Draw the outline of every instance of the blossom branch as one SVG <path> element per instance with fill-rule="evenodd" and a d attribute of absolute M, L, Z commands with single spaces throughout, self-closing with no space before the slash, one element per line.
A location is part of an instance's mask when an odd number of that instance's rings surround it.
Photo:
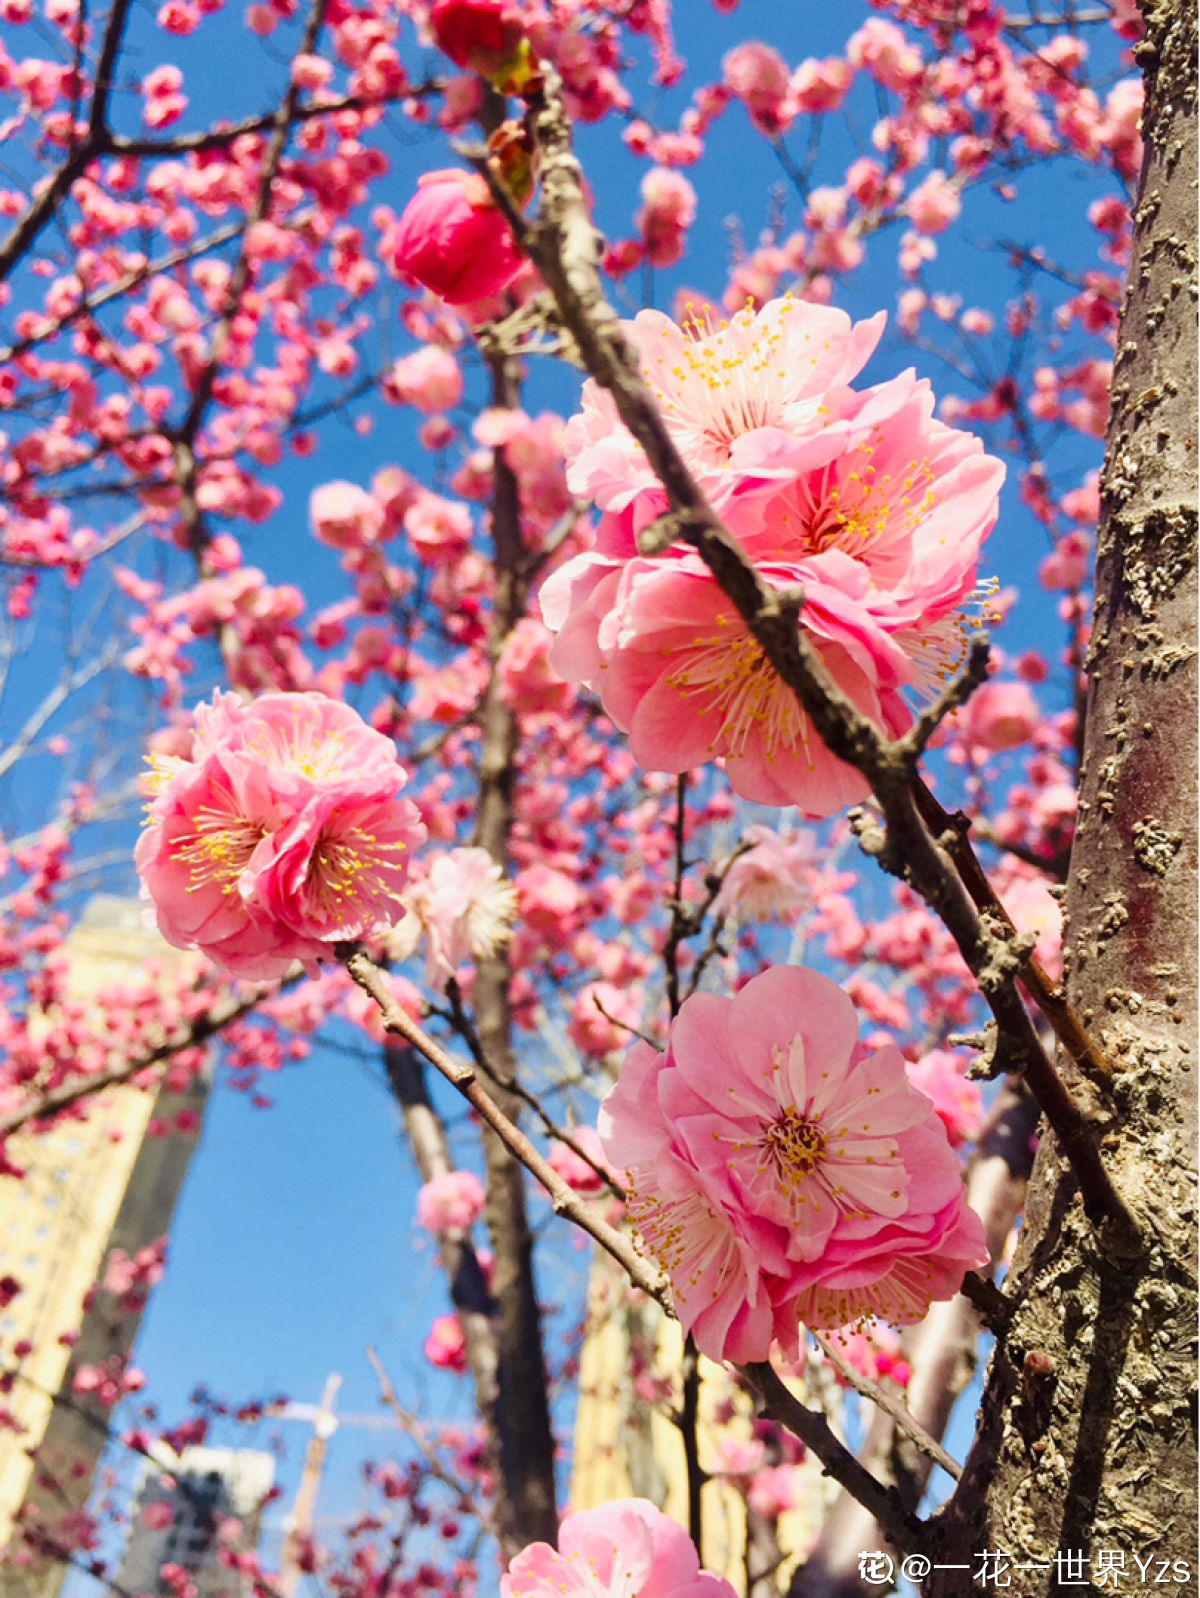
<path fill-rule="evenodd" d="M 853 1390 L 883 1411 L 918 1448 L 956 1480 L 961 1477 L 962 1468 L 919 1423 L 900 1399 L 887 1392 L 880 1384 L 859 1374 L 838 1349 L 835 1341 L 822 1332 L 814 1331 L 812 1335 L 824 1355 Z"/>
<path fill-rule="evenodd" d="M 48 1119 L 86 1098 L 131 1081 L 146 1071 L 188 1048 L 200 1046 L 219 1034 L 225 1027 L 254 1010 L 261 1002 L 262 994 L 230 1000 L 183 1027 L 171 1032 L 163 1042 L 151 1050 L 128 1060 L 110 1070 L 76 1077 L 0 1115 L 0 1139 L 33 1122 Z"/>
<path fill-rule="evenodd" d="M 405 1039 L 457 1090 L 518 1161 L 536 1178 L 549 1195 L 555 1213 L 567 1217 L 589 1235 L 623 1267 L 633 1284 L 649 1295 L 673 1316 L 665 1280 L 636 1249 L 631 1239 L 598 1216 L 558 1174 L 527 1137 L 478 1082 L 474 1069 L 458 1061 L 410 1017 L 391 995 L 382 971 L 364 950 L 354 944 L 337 945 L 337 952 L 352 979 L 376 1004 L 386 1031 Z"/>
<path fill-rule="evenodd" d="M 180 507 L 187 543 L 204 575 L 210 575 L 203 558 L 209 539 L 197 497 L 198 464 L 195 445 L 213 395 L 216 382 L 238 312 L 253 275 L 252 257 L 244 240 L 224 295 L 223 307 L 211 337 L 209 358 L 195 380 L 191 400 L 181 423 L 162 432 L 171 440 L 180 494 Z M 299 103 L 300 87 L 293 72 L 283 98 L 272 118 L 273 130 L 260 172 L 256 192 L 245 221 L 246 234 L 268 215 L 274 187 L 285 153 L 296 107 Z M 327 0 L 314 0 L 296 53 L 297 57 L 314 53 L 324 21 Z M 222 655 L 228 658 L 232 645 L 228 634 L 221 634 Z"/>
<path fill-rule="evenodd" d="M 559 313 L 594 379 L 611 393 L 621 419 L 642 448 L 669 497 L 668 527 L 649 529 L 662 537 L 681 538 L 695 548 L 734 605 L 774 670 L 794 694 L 830 751 L 866 775 L 876 793 L 887 827 L 863 834 L 864 846 L 888 869 L 910 883 L 945 922 L 1016 1056 L 1077 1177 L 1089 1214 L 1107 1217 L 1127 1248 L 1140 1238 L 1140 1230 L 1099 1157 L 1100 1124 L 1082 1110 L 1044 1050 L 1014 980 L 1025 952 L 1010 948 L 1004 922 L 991 929 L 978 912 L 942 840 L 931 835 L 921 817 L 913 789 L 919 745 L 893 744 L 836 687 L 797 624 L 803 594 L 767 584 L 712 510 L 667 431 L 615 312 L 602 295 L 597 269 L 599 239 L 588 215 L 579 164 L 572 153 L 570 127 L 552 72 L 547 72 L 545 93 L 532 109 L 531 124 L 542 155 L 542 205 L 536 224 L 519 217 L 497 180 L 489 178 L 493 194 L 553 294 Z"/>
<path fill-rule="evenodd" d="M 245 231 L 246 224 L 239 222 L 217 230 L 198 241 L 171 251 L 123 275 L 93 295 L 85 297 L 69 310 L 40 326 L 37 332 L 15 341 L 0 351 L 0 364 L 6 364 L 41 344 L 51 340 L 81 317 L 89 316 L 107 304 L 154 277 L 231 242 Z"/>
<path fill-rule="evenodd" d="M 460 1062 L 424 1031 L 392 997 L 382 970 L 358 944 L 337 944 L 336 952 L 352 979 L 376 1004 L 386 1031 L 406 1040 L 459 1092 L 512 1155 L 538 1180 L 549 1195 L 555 1213 L 566 1217 L 593 1238 L 625 1271 L 633 1285 L 655 1300 L 671 1318 L 676 1318 L 665 1278 L 640 1254 L 629 1236 L 608 1224 L 565 1183 L 527 1137 L 479 1083 L 474 1069 Z M 738 1367 L 763 1397 L 766 1413 L 790 1429 L 816 1453 L 831 1475 L 870 1509 L 899 1547 L 915 1547 L 920 1523 L 898 1510 L 890 1490 L 882 1487 L 833 1434 L 825 1418 L 808 1409 L 791 1394 L 768 1364 Z"/>
<path fill-rule="evenodd" d="M 236 123 L 165 139 L 112 136 L 108 144 L 108 152 L 118 156 L 166 159 L 223 148 L 239 138 L 277 128 L 279 111 L 271 111 Z M 406 86 L 400 91 L 373 96 L 351 95 L 293 105 L 289 113 L 290 124 L 301 124 L 322 116 L 368 109 L 394 101 L 427 98 L 443 91 L 446 85 L 442 79 L 428 79 L 419 84 Z"/>
<path fill-rule="evenodd" d="M 132 0 L 115 0 L 106 23 L 96 72 L 86 135 L 76 143 L 45 185 L 40 187 L 0 248 L 0 282 L 6 281 L 13 269 L 51 221 L 62 201 L 93 160 L 107 151 L 111 140 L 106 121 L 109 97 Z"/>
<path fill-rule="evenodd" d="M 537 1117 L 546 1135 L 561 1142 L 586 1164 L 617 1199 L 624 1203 L 626 1197 L 624 1189 L 578 1142 L 569 1130 L 556 1123 L 546 1111 L 539 1098 L 516 1079 L 505 1085 L 508 1092 L 522 1101 Z M 457 1030 L 483 1073 L 490 1077 L 488 1061 L 472 1022 L 463 1005 L 457 981 L 451 978 L 447 985 L 447 996 L 450 1001 L 450 1011 L 434 1010 Z M 593 1004 L 614 1026 L 621 1027 L 626 1024 L 609 1014 L 593 994 Z"/>
<path fill-rule="evenodd" d="M 391 1380 L 375 1348 L 368 1345 L 366 1356 L 379 1381 L 380 1399 L 392 1413 L 405 1433 L 417 1447 L 431 1476 L 452 1491 L 457 1510 L 475 1518 L 487 1533 L 498 1540 L 498 1531 L 487 1505 L 468 1493 L 459 1479 L 442 1464 L 434 1446 L 426 1436 L 417 1417 L 401 1403 Z"/>

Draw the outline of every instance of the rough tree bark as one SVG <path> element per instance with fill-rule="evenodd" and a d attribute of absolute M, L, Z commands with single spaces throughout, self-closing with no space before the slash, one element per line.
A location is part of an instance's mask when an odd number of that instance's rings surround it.
<path fill-rule="evenodd" d="M 1125 1586 L 1157 1583 L 1165 1559 L 1173 1591 L 1196 1581 L 1195 1331 L 1196 1327 L 1196 673 L 1196 12 L 1193 0 L 1143 0 L 1148 36 L 1137 52 L 1146 75 L 1145 158 L 1136 210 L 1133 256 L 1114 367 L 1113 404 L 1104 471 L 1080 812 L 1068 887 L 1069 992 L 1116 1068 L 1111 1099 L 1096 1084 L 1076 1083 L 1110 1122 L 1105 1142 L 1109 1168 L 1144 1228 L 1144 1248 L 1132 1252 L 1092 1226 L 1051 1136 L 1044 1137 L 1031 1182 L 1023 1238 L 1009 1281 L 1016 1311 L 993 1356 L 979 1430 L 961 1484 L 936 1524 L 931 1557 L 939 1564 L 975 1564 L 985 1548 L 1012 1556 L 1011 1598 L 1054 1593 L 1072 1576 L 1065 1555 L 1123 1554 Z M 922 1587 L 928 1598 L 954 1598 L 971 1579 L 960 1569 L 935 1571 Z"/>

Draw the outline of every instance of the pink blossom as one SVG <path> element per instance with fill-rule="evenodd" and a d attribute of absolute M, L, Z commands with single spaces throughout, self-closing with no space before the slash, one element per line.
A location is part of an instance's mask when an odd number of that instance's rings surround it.
<path fill-rule="evenodd" d="M 611 1168 L 605 1156 L 598 1132 L 593 1128 L 584 1126 L 573 1129 L 571 1135 L 573 1142 L 589 1156 L 591 1164 L 565 1142 L 556 1141 L 552 1144 L 547 1160 L 559 1177 L 581 1194 L 594 1194 L 605 1190 L 605 1184 L 599 1171 L 611 1172 Z"/>
<path fill-rule="evenodd" d="M 190 0 L 167 0 L 156 13 L 156 19 L 160 27 L 169 33 L 184 36 L 194 32 L 201 22 L 201 13 L 199 7 L 190 3 Z"/>
<path fill-rule="evenodd" d="M 681 398 L 669 421 L 714 500 L 724 496 L 726 519 L 771 586 L 800 585 L 806 595 L 799 626 L 840 689 L 864 715 L 892 736 L 912 720 L 902 689 L 929 695 L 962 656 L 980 544 L 994 525 L 1003 464 L 985 455 L 977 439 L 934 420 L 932 393 L 910 373 L 858 395 L 838 387 L 819 397 L 785 399 L 795 380 L 783 365 L 739 389 L 741 400 L 710 399 L 707 434 L 699 410 L 684 435 Z M 827 815 L 867 794 L 864 778 L 824 749 L 793 694 L 767 665 L 761 649 L 700 558 L 678 545 L 661 557 L 637 557 L 630 531 L 656 506 L 618 430 L 605 431 L 603 413 L 585 391 L 585 413 L 567 425 L 576 492 L 592 492 L 606 510 L 593 551 L 576 557 L 549 578 L 540 595 L 545 619 L 559 634 L 550 662 L 562 676 L 592 686 L 617 725 L 629 733 L 632 754 L 645 769 L 679 773 L 722 757 L 734 791 L 758 803 L 798 806 L 811 816 Z M 761 418 L 759 391 L 770 405 L 773 379 L 781 393 L 771 423 L 732 438 L 725 463 L 706 470 L 719 428 Z M 784 330 L 777 315 L 757 360 L 783 359 Z M 672 325 L 661 320 L 665 357 L 686 373 L 687 351 L 673 352 Z M 732 355 L 712 383 L 731 382 Z M 823 352 L 834 374 L 845 369 L 834 354 Z"/>
<path fill-rule="evenodd" d="M 574 699 L 574 689 L 559 676 L 548 663 L 554 637 L 543 623 L 532 617 L 523 617 L 506 638 L 498 667 L 504 701 L 511 709 L 527 714 L 540 712 L 563 713 Z"/>
<path fill-rule="evenodd" d="M 1042 711 L 1024 682 L 991 681 L 982 685 L 959 712 L 956 721 L 966 742 L 987 753 L 1009 750 L 1028 742 L 1043 720 Z"/>
<path fill-rule="evenodd" d="M 143 112 L 143 120 L 147 126 L 156 128 L 167 126 L 177 120 L 186 108 L 188 103 L 187 97 L 182 93 L 183 73 L 173 65 L 164 64 L 151 70 L 142 81 L 141 88 L 146 100 Z"/>
<path fill-rule="evenodd" d="M 321 485 L 311 493 L 309 507 L 310 523 L 315 537 L 322 542 L 339 549 L 360 549 L 378 541 L 383 531 L 384 512 L 378 498 L 350 482 L 338 480 Z"/>
<path fill-rule="evenodd" d="M 1121 80 L 1110 90 L 1105 103 L 1105 136 L 1110 148 L 1114 166 L 1127 179 L 1136 179 L 1141 164 L 1143 147 L 1140 126 L 1145 90 L 1141 77 L 1130 77 Z"/>
<path fill-rule="evenodd" d="M 759 1438 L 741 1438 L 726 1430 L 716 1434 L 713 1440 L 721 1473 L 733 1476 L 751 1476 L 763 1466 L 765 1455 L 765 1445 Z"/>
<path fill-rule="evenodd" d="M 521 917 L 529 929 L 556 945 L 561 943 L 585 904 L 585 895 L 572 876 L 551 866 L 539 862 L 522 870 L 517 879 L 517 886 Z"/>
<path fill-rule="evenodd" d="M 1035 939 L 1034 955 L 1051 977 L 1057 979 L 1062 970 L 1062 907 L 1051 892 L 1050 881 L 1037 869 L 1010 858 L 992 874 L 993 885 L 1018 932 L 1033 935 Z"/>
<path fill-rule="evenodd" d="M 942 171 L 934 170 L 909 194 L 907 204 L 908 214 L 915 228 L 922 234 L 933 234 L 943 232 L 961 212 L 961 198 L 959 186 Z"/>
<path fill-rule="evenodd" d="M 850 88 L 854 75 L 854 68 L 844 60 L 834 57 L 825 59 L 808 58 L 795 69 L 790 80 L 790 91 L 799 112 L 822 113 L 838 109 Z"/>
<path fill-rule="evenodd" d="M 577 994 L 573 1004 L 567 1030 L 571 1039 L 582 1052 L 594 1057 L 600 1057 L 625 1047 L 640 1018 L 640 1008 L 632 994 L 605 980 L 584 985 Z"/>
<path fill-rule="evenodd" d="M 911 1372 L 907 1361 L 902 1358 L 902 1346 L 899 1334 L 891 1327 L 877 1321 L 861 1327 L 845 1327 L 834 1332 L 831 1339 L 843 1359 L 862 1376 L 873 1382 L 887 1377 L 900 1386 L 907 1385 Z M 834 1374 L 844 1386 L 844 1379 L 835 1368 Z"/>
<path fill-rule="evenodd" d="M 485 1196 L 483 1185 L 474 1173 L 464 1170 L 452 1170 L 435 1175 L 419 1189 L 417 1200 L 417 1221 L 422 1228 L 435 1233 L 468 1230 L 483 1211 Z"/>
<path fill-rule="evenodd" d="M 782 1514 L 800 1508 L 805 1499 L 812 1491 L 812 1474 L 800 1465 L 786 1463 L 767 1467 L 756 1472 L 750 1483 L 746 1501 L 756 1513 L 768 1519 L 774 1519 Z"/>
<path fill-rule="evenodd" d="M 333 64 L 317 55 L 309 53 L 300 53 L 293 58 L 291 66 L 292 81 L 298 87 L 310 90 L 323 88 L 333 75 Z"/>
<path fill-rule="evenodd" d="M 411 953 L 420 931 L 424 931 L 428 944 L 427 982 L 441 993 L 466 961 L 488 958 L 507 944 L 517 912 L 517 892 L 485 849 L 477 847 L 461 847 L 436 855 L 422 879 L 412 885 L 405 898 L 411 912 L 389 940 L 390 952 L 399 959 Z"/>
<path fill-rule="evenodd" d="M 931 1101 L 946 1130 L 952 1146 L 956 1147 L 977 1137 L 982 1121 L 983 1112 L 982 1095 L 978 1084 L 964 1076 L 965 1062 L 961 1057 L 947 1050 L 933 1049 L 922 1055 L 918 1061 L 908 1067 L 909 1080 Z"/>
<path fill-rule="evenodd" d="M 435 0 L 429 19 L 437 46 L 459 67 L 467 68 L 489 78 L 511 60 L 524 35 L 519 5 L 510 0 Z"/>
<path fill-rule="evenodd" d="M 646 259 L 651 266 L 662 267 L 671 265 L 680 259 L 684 251 L 687 231 L 696 218 L 696 191 L 681 173 L 662 167 L 654 167 L 644 176 L 641 186 L 643 205 L 636 218 L 643 241 Z"/>
<path fill-rule="evenodd" d="M 890 21 L 872 17 L 847 42 L 847 58 L 852 66 L 865 70 L 883 87 L 898 91 L 907 89 L 921 76 L 923 65 L 919 49 L 908 41 L 902 30 Z"/>
<path fill-rule="evenodd" d="M 721 506 L 757 467 L 774 468 L 781 442 L 810 437 L 825 425 L 830 398 L 861 370 L 883 333 L 884 314 L 854 325 L 843 311 L 784 296 L 757 309 L 742 310 L 725 325 L 689 320 L 679 327 L 660 311 L 642 311 L 624 329 L 642 359 L 642 374 L 657 398 L 668 430 L 711 502 Z M 602 510 L 624 514 L 623 525 L 633 532 L 667 507 L 663 492 L 641 449 L 621 423 L 610 395 L 590 378 L 582 389 L 582 411 L 568 422 L 565 440 L 568 485 L 573 494 L 594 500 Z"/>
<path fill-rule="evenodd" d="M 399 219 L 381 241 L 381 251 L 396 275 L 432 290 L 451 305 L 472 304 L 502 291 L 525 265 L 506 220 L 493 203 L 482 177 L 452 168 L 424 174 L 419 181 L 418 191 Z"/>
<path fill-rule="evenodd" d="M 557 1550 L 544 1542 L 530 1545 L 510 1561 L 507 1573 L 500 1578 L 500 1598 L 657 1598 L 734 1598 L 734 1590 L 726 1580 L 701 1570 L 697 1551 L 685 1531 L 646 1500 L 636 1498 L 611 1501 L 597 1508 L 565 1516 L 559 1528 Z"/>
<path fill-rule="evenodd" d="M 875 1313 L 903 1323 L 922 1318 L 932 1299 L 953 1296 L 965 1270 L 987 1258 L 981 1223 L 965 1206 L 961 1172 L 931 1105 L 908 1081 L 903 1058 L 893 1045 L 870 1055 L 858 1041 L 855 1008 L 834 982 L 807 969 L 777 967 L 748 982 L 732 999 L 699 992 L 686 1000 L 672 1023 L 664 1053 L 641 1041 L 628 1052 L 618 1082 L 601 1107 L 599 1131 L 609 1158 L 627 1171 L 630 1218 L 670 1279 L 678 1317 L 710 1358 L 766 1359 L 773 1337 L 787 1350 L 796 1346 L 798 1321 L 829 1328 Z"/>
<path fill-rule="evenodd" d="M 756 127 L 773 137 L 784 130 L 794 115 L 794 109 L 789 103 L 789 74 L 786 62 L 772 46 L 756 41 L 748 41 L 737 46 L 724 57 L 722 68 L 724 84 L 744 103 Z"/>
<path fill-rule="evenodd" d="M 394 363 L 388 375 L 390 395 L 402 403 L 411 403 L 424 414 L 429 415 L 449 410 L 459 403 L 463 392 L 462 374 L 455 358 L 448 350 L 431 345 L 418 350 Z"/>
<path fill-rule="evenodd" d="M 937 255 L 937 246 L 930 237 L 924 236 L 914 229 L 909 229 L 902 235 L 897 256 L 899 268 L 904 276 L 910 278 L 916 277 L 924 264 L 935 259 Z"/>
<path fill-rule="evenodd" d="M 1038 577 L 1043 586 L 1052 591 L 1072 590 L 1081 586 L 1087 579 L 1091 562 L 1091 539 L 1086 533 L 1076 530 L 1066 534 L 1057 541 L 1054 551 L 1042 560 L 1038 568 Z"/>
<path fill-rule="evenodd" d="M 900 292 L 898 296 L 898 322 L 903 331 L 910 336 L 915 336 L 919 328 L 921 316 L 929 304 L 928 296 L 924 290 L 914 287 Z"/>
<path fill-rule="evenodd" d="M 473 532 L 472 516 L 468 507 L 428 490 L 418 489 L 404 514 L 404 530 L 418 556 L 429 565 L 443 567 L 451 565 L 463 555 L 470 545 Z"/>
<path fill-rule="evenodd" d="M 923 1319 L 932 1302 L 954 1298 L 967 1271 L 985 1264 L 989 1256 L 981 1220 L 964 1203 L 960 1184 L 942 1207 L 913 1213 L 884 1226 L 870 1238 L 834 1237 L 822 1259 L 811 1268 L 810 1279 L 790 1303 L 789 1312 L 805 1324 L 818 1328 L 844 1325 L 875 1315 L 898 1325 L 914 1324 Z"/>
<path fill-rule="evenodd" d="M 314 693 L 268 693 L 246 706 L 234 694 L 217 694 L 210 705 L 196 707 L 191 758 L 155 756 L 147 823 L 134 858 L 163 936 L 176 947 L 200 949 L 235 976 L 255 981 L 274 980 L 298 959 L 312 967 L 338 943 L 380 931 L 404 914 L 400 901 L 411 853 L 426 837 L 414 805 L 398 796 L 407 778 L 390 740 L 370 728 L 347 706 Z"/>
<path fill-rule="evenodd" d="M 434 1318 L 430 1332 L 423 1345 L 425 1356 L 436 1368 L 448 1370 L 456 1374 L 464 1374 L 467 1369 L 466 1346 L 460 1319 L 456 1313 L 447 1313 Z"/>
<path fill-rule="evenodd" d="M 898 179 L 888 178 L 882 166 L 877 162 L 867 157 L 861 157 L 850 164 L 845 173 L 845 185 L 850 193 L 863 208 L 872 208 L 880 206 L 895 195 Z"/>
<path fill-rule="evenodd" d="M 771 828 L 753 824 L 744 831 L 743 840 L 751 848 L 736 857 L 725 874 L 714 908 L 723 915 L 735 915 L 742 921 L 786 920 L 795 916 L 812 901 L 814 838 L 805 832 L 787 841 Z"/>

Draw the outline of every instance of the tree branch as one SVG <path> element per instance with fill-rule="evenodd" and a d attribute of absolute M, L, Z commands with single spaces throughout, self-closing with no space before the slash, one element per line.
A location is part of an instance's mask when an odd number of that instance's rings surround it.
<path fill-rule="evenodd" d="M 904 1508 L 894 1488 L 885 1487 L 871 1475 L 835 1436 L 825 1417 L 808 1409 L 800 1402 L 768 1363 L 758 1362 L 739 1367 L 746 1379 L 760 1395 L 764 1413 L 789 1429 L 815 1454 L 830 1475 L 870 1511 L 891 1542 L 903 1552 L 918 1551 L 922 1545 L 923 1529 L 921 1522 Z"/>
<path fill-rule="evenodd" d="M 674 1317 L 665 1279 L 636 1249 L 628 1235 L 608 1225 L 556 1172 L 517 1125 L 509 1119 L 477 1080 L 475 1070 L 457 1060 L 415 1022 L 392 997 L 382 971 L 357 944 L 337 945 L 337 954 L 355 983 L 377 1004 L 385 1029 L 410 1043 L 456 1089 L 524 1167 L 539 1181 L 550 1197 L 554 1212 L 565 1216 L 587 1233 L 624 1268 L 633 1284 L 652 1297 Z"/>
<path fill-rule="evenodd" d="M 1027 1077 L 1077 1177 L 1090 1216 L 1107 1219 L 1112 1243 L 1122 1253 L 1142 1247 L 1140 1229 L 1102 1162 L 1098 1145 L 1104 1126 L 1081 1109 L 1044 1050 L 1015 982 L 1024 952 L 1008 946 L 1009 921 L 990 928 L 976 909 L 947 850 L 948 840 L 932 836 L 922 820 L 914 790 L 917 757 L 932 728 L 923 720 L 904 738 L 892 744 L 835 686 L 798 624 L 802 593 L 770 587 L 720 522 L 687 467 L 666 428 L 616 314 L 602 296 L 598 275 L 599 239 L 589 217 L 578 162 L 572 154 L 570 128 L 553 72 L 546 72 L 544 93 L 531 110 L 531 124 L 542 154 L 542 203 L 537 222 L 527 222 L 506 197 L 502 186 L 483 169 L 523 248 L 537 265 L 592 377 L 612 394 L 618 412 L 668 493 L 672 534 L 693 546 L 734 604 L 772 667 L 794 694 L 830 751 L 866 775 L 875 792 L 887 826 L 859 829 L 862 843 L 885 867 L 911 884 L 944 921 Z M 980 669 L 977 649 L 965 677 L 977 679 Z M 971 691 L 966 683 L 948 696 L 953 700 Z"/>

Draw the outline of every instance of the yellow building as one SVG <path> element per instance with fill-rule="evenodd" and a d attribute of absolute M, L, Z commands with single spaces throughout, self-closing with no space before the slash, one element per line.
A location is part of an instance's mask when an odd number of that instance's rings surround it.
<path fill-rule="evenodd" d="M 167 1232 L 210 1087 L 207 1074 L 180 1093 L 120 1086 L 85 1101 L 86 1118 L 61 1121 L 42 1134 L 19 1132 L 7 1139 L 8 1158 L 27 1173 L 22 1181 L 6 1177 L 0 1190 L 0 1277 L 13 1276 L 22 1289 L 0 1313 L 0 1364 L 13 1381 L 4 1402 L 19 1430 L 0 1429 L 0 1586 L 5 1598 L 54 1598 L 69 1559 L 79 1551 L 78 1515 L 87 1502 L 96 1465 L 106 1442 L 109 1408 L 91 1393 L 74 1391 L 75 1374 L 82 1366 L 101 1367 L 130 1353 L 142 1310 L 123 1306 L 108 1291 L 93 1291 L 114 1248 L 131 1256 Z M 178 982 L 195 960 L 169 948 L 143 925 L 139 903 L 100 895 L 92 900 L 66 941 L 69 996 L 82 1002 L 118 989 L 133 990 L 150 980 Z M 173 1124 L 184 1110 L 195 1129 L 147 1137 L 151 1120 Z M 162 976 L 145 975 L 150 963 Z"/>
<path fill-rule="evenodd" d="M 687 1469 L 682 1434 L 670 1415 L 680 1405 L 683 1346 L 682 1329 L 651 1301 L 632 1291 L 622 1271 L 607 1255 L 597 1254 L 590 1272 L 587 1327 L 580 1359 L 580 1378 L 569 1508 L 575 1512 L 631 1496 L 647 1498 L 681 1525 L 688 1526 Z M 754 1581 L 756 1598 L 785 1591 L 798 1556 L 812 1547 L 836 1488 L 811 1455 L 800 1468 L 810 1476 L 801 1506 L 778 1517 L 778 1547 L 768 1528 L 748 1522 L 744 1495 L 726 1474 L 733 1455 L 728 1444 L 748 1444 L 753 1432 L 753 1406 L 726 1369 L 701 1356 L 697 1433 L 700 1469 L 710 1476 L 701 1490 L 702 1567 L 729 1580 L 740 1594 Z"/>

